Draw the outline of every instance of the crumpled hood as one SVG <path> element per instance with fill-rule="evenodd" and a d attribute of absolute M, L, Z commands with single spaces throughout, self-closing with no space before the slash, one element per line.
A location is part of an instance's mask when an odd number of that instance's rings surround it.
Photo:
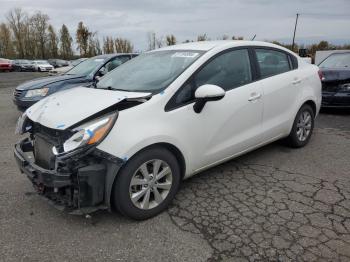
<path fill-rule="evenodd" d="M 135 98 L 141 98 L 149 96 L 151 94 L 149 93 L 118 91 L 81 87 L 77 87 L 72 89 L 62 91 L 51 95 L 28 108 L 26 112 L 27 116 L 33 121 L 49 128 L 58 129 L 63 130 L 92 115 L 101 111 L 126 99 Z"/>
<path fill-rule="evenodd" d="M 28 81 L 20 85 L 15 89 L 20 90 L 26 90 L 40 88 L 44 87 L 44 86 L 48 85 L 61 81 L 71 80 L 72 79 L 84 78 L 87 76 L 77 75 L 62 75 L 58 76 L 52 76 L 40 78 Z"/>

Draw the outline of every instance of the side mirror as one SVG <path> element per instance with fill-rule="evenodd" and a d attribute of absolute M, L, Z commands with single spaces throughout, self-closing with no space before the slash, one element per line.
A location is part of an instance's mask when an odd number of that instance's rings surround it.
<path fill-rule="evenodd" d="M 106 67 L 102 67 L 98 72 L 97 74 L 99 77 L 103 77 L 106 73 L 107 75 L 107 71 L 108 72 Z"/>
<path fill-rule="evenodd" d="M 194 105 L 193 106 L 194 110 L 196 113 L 200 113 L 204 107 L 207 102 L 212 101 L 216 101 L 222 99 L 225 95 L 225 90 L 218 86 L 209 84 L 205 84 L 197 88 L 195 92 L 195 97 L 196 101 Z"/>
<path fill-rule="evenodd" d="M 94 79 L 96 83 L 99 82 L 99 81 L 101 77 L 102 76 L 96 75 Z"/>

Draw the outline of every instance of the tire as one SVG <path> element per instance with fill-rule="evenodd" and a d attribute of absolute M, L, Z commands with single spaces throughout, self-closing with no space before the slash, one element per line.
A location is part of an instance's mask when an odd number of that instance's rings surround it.
<path fill-rule="evenodd" d="M 159 147 L 156 147 L 144 150 L 132 157 L 120 171 L 113 186 L 112 197 L 112 202 L 117 210 L 124 215 L 135 220 L 144 220 L 152 217 L 160 213 L 165 210 L 174 198 L 179 188 L 181 177 L 180 168 L 177 160 L 173 154 L 165 148 Z M 158 177 L 164 176 L 157 181 L 156 179 L 157 175 L 153 176 L 155 165 L 160 165 L 158 175 Z M 138 199 L 131 197 L 141 195 L 142 192 L 146 192 Z M 168 187 L 167 189 L 162 189 L 160 186 Z M 143 173 L 148 173 L 148 179 Z M 130 185 L 133 180 L 135 185 Z M 147 167 L 145 169 L 140 167 Z"/>
<path fill-rule="evenodd" d="M 304 104 L 299 110 L 295 118 L 292 129 L 289 135 L 286 140 L 289 146 L 294 148 L 298 148 L 303 147 L 308 143 L 312 135 L 313 130 L 314 126 L 314 118 L 315 118 L 313 110 L 310 105 Z"/>

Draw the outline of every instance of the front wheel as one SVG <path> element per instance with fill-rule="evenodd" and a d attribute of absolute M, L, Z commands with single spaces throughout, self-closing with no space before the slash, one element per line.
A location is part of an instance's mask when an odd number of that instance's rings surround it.
<path fill-rule="evenodd" d="M 158 147 L 142 151 L 129 160 L 119 173 L 115 182 L 113 192 L 113 198 L 115 207 L 123 214 L 131 218 L 138 220 L 143 220 L 154 216 L 166 209 L 177 193 L 180 183 L 181 177 L 179 165 L 177 160 L 171 152 L 164 148 Z"/>
<path fill-rule="evenodd" d="M 297 148 L 305 146 L 309 141 L 311 137 L 313 131 L 314 125 L 314 114 L 313 110 L 310 105 L 304 104 L 300 109 L 298 112 L 294 121 L 292 129 L 288 137 L 287 136 L 287 141 L 290 146 L 293 147 Z"/>

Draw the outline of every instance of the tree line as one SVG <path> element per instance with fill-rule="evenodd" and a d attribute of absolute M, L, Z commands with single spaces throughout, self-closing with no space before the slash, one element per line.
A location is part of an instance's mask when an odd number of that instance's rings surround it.
<path fill-rule="evenodd" d="M 74 36 L 75 42 L 67 26 L 63 24 L 58 31 L 50 24 L 50 19 L 48 15 L 38 11 L 31 15 L 19 8 L 16 8 L 9 11 L 6 17 L 6 22 L 0 23 L 0 57 L 8 58 L 12 59 L 17 58 L 34 59 L 39 58 L 43 59 L 54 58 L 71 59 L 76 57 L 74 48 L 78 51 L 80 57 L 92 57 L 100 54 L 119 53 L 129 53 L 134 51 L 134 46 L 129 40 L 119 37 L 107 36 L 103 37 L 102 46 L 96 31 L 91 31 L 82 21 L 78 23 Z M 147 49 L 151 50 L 163 47 L 178 44 L 176 37 L 172 34 L 161 36 L 157 36 L 155 32 L 147 32 Z M 350 49 L 350 44 L 340 45 L 333 45 L 325 41 L 320 41 L 319 43 L 305 46 L 303 45 L 299 46 L 296 44 L 293 51 L 298 52 L 299 48 L 304 48 L 308 50 L 309 56 L 314 57 L 316 50 L 345 49 Z M 182 42 L 186 43 L 190 42 L 211 40 L 206 33 L 198 35 L 194 40 L 188 39 Z M 230 40 L 243 40 L 242 36 L 230 36 L 226 34 L 215 39 Z M 291 45 L 273 41 L 273 43 L 283 46 L 291 50 Z"/>
<path fill-rule="evenodd" d="M 31 15 L 19 8 L 16 8 L 9 11 L 6 17 L 6 22 L 0 23 L 0 57 L 10 58 L 35 59 L 39 58 L 43 59 L 54 58 L 71 59 L 75 57 L 75 47 L 81 57 L 89 57 L 98 55 L 104 53 L 110 53 L 133 52 L 133 46 L 129 40 L 121 38 L 116 38 L 108 37 L 103 39 L 103 47 L 101 47 L 100 41 L 96 32 L 90 30 L 82 21 L 78 23 L 76 31 L 74 36 L 75 44 L 72 36 L 67 26 L 64 23 L 58 31 L 50 23 L 50 19 L 48 15 L 38 11 Z M 113 40 L 113 48 L 108 47 Z"/>

